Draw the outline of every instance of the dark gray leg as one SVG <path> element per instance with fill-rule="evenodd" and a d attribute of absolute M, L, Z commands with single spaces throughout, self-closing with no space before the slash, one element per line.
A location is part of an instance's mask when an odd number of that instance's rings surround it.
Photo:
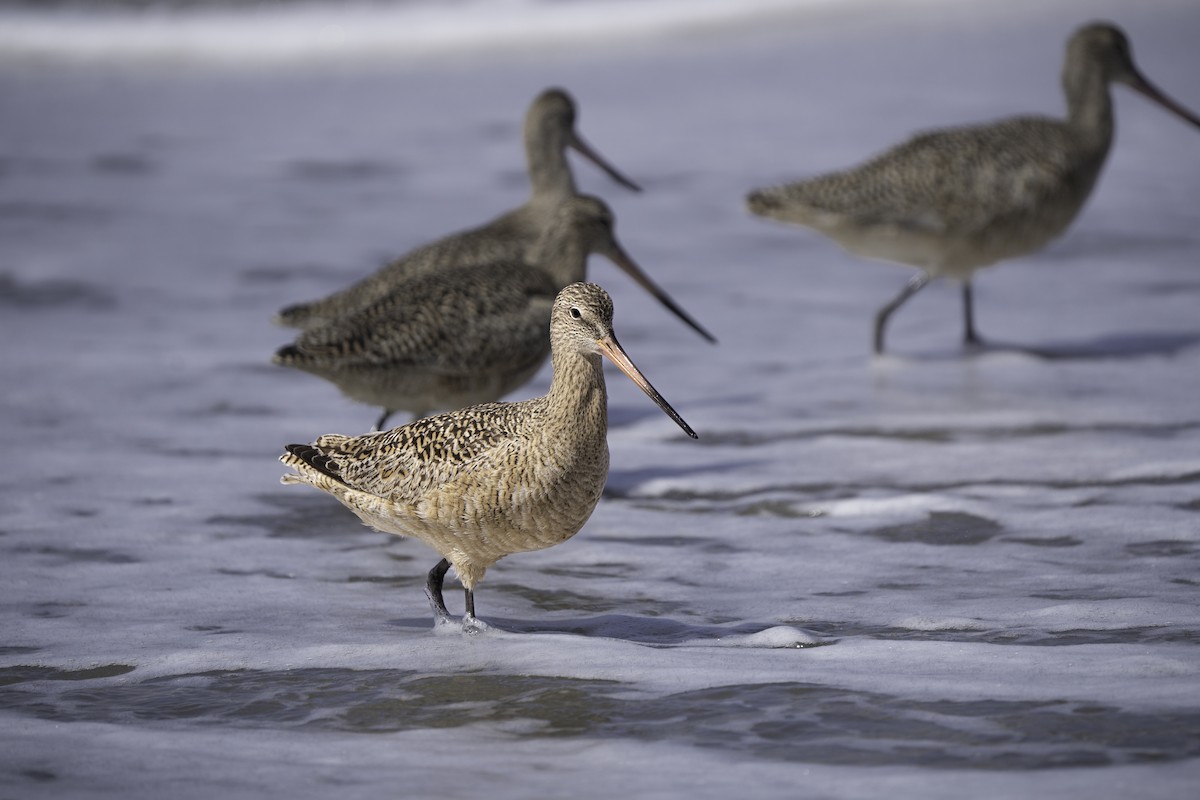
<path fill-rule="evenodd" d="M 462 628 L 464 633 L 472 635 L 478 634 L 489 629 L 488 625 L 475 617 L 474 598 L 473 590 L 464 588 L 465 594 L 465 605 L 466 609 L 462 622 Z"/>
<path fill-rule="evenodd" d="M 426 594 L 436 618 L 440 621 L 448 621 L 450 617 L 443 598 L 442 587 L 444 578 L 451 565 L 447 559 L 443 558 L 428 573 L 426 588 Z"/>
<path fill-rule="evenodd" d="M 969 279 L 963 282 L 962 288 L 964 315 L 964 342 L 967 346 L 980 344 L 981 340 L 977 335 L 974 324 L 973 301 L 972 285 Z"/>
<path fill-rule="evenodd" d="M 388 419 L 394 412 L 393 410 L 385 408 L 375 424 L 375 431 L 381 431 L 386 430 L 385 425 Z"/>
<path fill-rule="evenodd" d="M 891 301 L 882 307 L 876 314 L 874 332 L 874 352 L 882 355 L 884 347 L 884 330 L 889 317 L 894 311 L 930 281 L 930 277 L 925 272 L 920 272 L 909 280 L 901 292 Z"/>

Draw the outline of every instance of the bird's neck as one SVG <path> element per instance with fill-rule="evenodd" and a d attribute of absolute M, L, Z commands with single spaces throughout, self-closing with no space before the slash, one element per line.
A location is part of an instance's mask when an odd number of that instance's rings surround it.
<path fill-rule="evenodd" d="M 546 397 L 553 422 L 548 427 L 556 429 L 575 440 L 605 439 L 607 431 L 607 396 L 601 356 L 595 353 L 589 354 L 552 352 L 553 379 Z"/>
<path fill-rule="evenodd" d="M 560 289 L 572 283 L 583 281 L 586 277 L 586 264 L 590 251 L 587 245 L 573 229 L 563 226 L 551 225 L 541 236 L 530 252 L 530 261 L 547 274 Z"/>
<path fill-rule="evenodd" d="M 1099 68 L 1074 67 L 1069 65 L 1063 72 L 1063 85 L 1067 100 L 1068 125 L 1094 158 L 1104 159 L 1112 142 L 1114 131 L 1113 109 L 1109 83 Z"/>
<path fill-rule="evenodd" d="M 576 194 L 576 189 L 570 167 L 566 157 L 567 142 L 562 132 L 555 130 L 535 130 L 527 132 L 526 139 L 527 164 L 534 198 L 546 198 L 555 201 Z"/>

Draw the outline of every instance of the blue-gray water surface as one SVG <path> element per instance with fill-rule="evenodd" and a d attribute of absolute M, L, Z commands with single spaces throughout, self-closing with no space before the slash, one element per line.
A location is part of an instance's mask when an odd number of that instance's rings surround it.
<path fill-rule="evenodd" d="M 957 287 L 934 285 L 895 316 L 888 357 L 870 357 L 869 320 L 909 275 L 903 268 L 859 261 L 813 233 L 752 220 L 740 205 L 748 188 L 856 162 L 916 130 L 1026 111 L 1058 114 L 1061 43 L 1086 11 L 1119 17 L 1148 76 L 1194 110 L 1200 16 L 1186 3 L 1106 2 L 997 10 L 925 3 L 862 20 L 847 12 L 796 11 L 769 28 L 503 55 L 446 54 L 426 62 L 193 63 L 9 61 L 0 75 L 0 408 L 6 452 L 0 474 L 0 797 L 423 796 L 610 796 L 1019 797 L 1184 797 L 1200 778 L 1200 279 L 1197 275 L 1200 134 L 1118 87 L 1118 138 L 1096 194 L 1070 232 L 1039 254 L 984 272 L 976 283 L 983 349 L 961 350 Z M 476 593 L 483 634 L 435 629 L 422 589 L 436 553 L 367 529 L 329 496 L 278 483 L 283 444 L 368 429 L 376 414 L 315 378 L 272 366 L 269 355 L 294 334 L 269 323 L 278 307 L 336 290 L 414 245 L 490 218 L 524 199 L 520 122 L 529 101 L 546 85 L 568 86 L 580 104 L 580 132 L 646 192 L 629 195 L 581 160 L 572 161 L 580 187 L 610 202 L 622 244 L 720 343 L 706 345 L 604 262 L 588 269 L 615 297 L 617 335 L 640 367 L 701 436 L 693 443 L 617 372 L 609 375 L 611 478 L 594 517 L 572 542 L 501 561 Z M 513 398 L 546 391 L 548 368 Z M 456 582 L 446 598 L 462 613 Z"/>

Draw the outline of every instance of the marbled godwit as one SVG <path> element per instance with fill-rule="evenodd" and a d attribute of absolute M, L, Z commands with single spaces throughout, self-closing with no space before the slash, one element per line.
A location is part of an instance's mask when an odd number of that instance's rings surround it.
<path fill-rule="evenodd" d="M 947 277 L 962 281 L 966 344 L 979 342 L 973 322 L 971 279 L 976 269 L 1036 251 L 1063 232 L 1088 198 L 1109 151 L 1115 129 L 1109 84 L 1123 83 L 1200 128 L 1200 120 L 1154 87 L 1134 65 L 1127 36 L 1112 24 L 1094 23 L 1079 29 L 1069 40 L 1062 77 L 1069 112 L 1065 120 L 1036 117 L 1010 118 L 996 123 L 924 133 L 858 167 L 783 186 L 753 191 L 747 197 L 749 211 L 764 217 L 808 226 L 824 233 L 854 254 L 910 265 L 922 270 L 875 316 L 874 352 L 883 352 L 885 322 L 899 306 L 934 278 Z"/>
<path fill-rule="evenodd" d="M 551 304 L 561 287 L 585 279 L 588 254 L 601 253 L 624 270 L 681 319 L 711 341 L 715 341 L 638 267 L 615 239 L 611 210 L 598 198 L 581 196 L 565 199 L 530 254 L 533 264 L 513 261 L 463 266 L 410 276 L 377 302 L 328 324 L 303 330 L 294 344 L 279 349 L 273 363 L 300 369 L 332 381 L 350 398 L 383 408 L 376 428 L 382 430 L 392 412 L 405 409 L 419 417 L 435 409 L 447 410 L 498 399 L 531 379 L 551 352 L 548 331 Z"/>
<path fill-rule="evenodd" d="M 561 290 L 554 302 L 549 327 L 554 372 L 548 394 L 518 403 L 488 403 L 425 419 L 389 431 L 358 436 L 323 435 L 310 445 L 289 444 L 280 460 L 296 471 L 281 478 L 283 483 L 307 483 L 334 496 L 368 525 L 383 532 L 420 539 L 444 557 L 429 573 L 426 592 L 438 622 L 450 621 L 441 590 L 444 574 L 453 565 L 465 589 L 464 630 L 478 629 L 473 592 L 488 567 L 506 555 L 550 547 L 571 538 L 587 522 L 601 495 L 608 473 L 607 400 L 601 355 L 609 357 L 693 439 L 697 435 L 640 373 L 618 343 L 612 329 L 612 303 L 606 292 L 594 284 L 574 283 Z"/>
<path fill-rule="evenodd" d="M 364 279 L 323 299 L 284 308 L 274 317 L 277 324 L 305 328 L 324 323 L 371 304 L 390 293 L 396 283 L 415 273 L 473 264 L 512 260 L 523 261 L 549 223 L 559 203 L 578 194 L 565 150 L 571 148 L 586 157 L 620 184 L 634 191 L 641 191 L 639 187 L 606 162 L 575 130 L 576 106 L 570 95 L 560 89 L 548 89 L 537 97 L 526 114 L 524 136 L 531 195 L 524 204 L 480 227 L 452 234 L 400 257 Z"/>

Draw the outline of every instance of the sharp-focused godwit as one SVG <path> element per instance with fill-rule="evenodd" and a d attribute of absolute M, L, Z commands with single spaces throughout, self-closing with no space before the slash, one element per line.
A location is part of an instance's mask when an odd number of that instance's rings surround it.
<path fill-rule="evenodd" d="M 576 106 L 570 95 L 560 89 L 548 89 L 537 97 L 527 112 L 524 128 L 524 138 L 532 195 L 524 204 L 480 227 L 452 234 L 400 257 L 364 279 L 325 298 L 284 308 L 274 317 L 277 324 L 305 328 L 324 323 L 370 304 L 390 293 L 394 285 L 412 274 L 471 264 L 511 260 L 526 260 L 529 252 L 545 229 L 560 202 L 578 194 L 565 150 L 571 148 L 583 155 L 624 187 L 640 192 L 639 187 L 606 162 L 575 130 Z"/>
<path fill-rule="evenodd" d="M 1134 65 L 1127 36 L 1112 24 L 1094 23 L 1081 28 L 1069 39 L 1062 76 L 1068 111 L 1066 119 L 1019 117 L 984 125 L 922 133 L 858 167 L 782 186 L 754 191 L 747 196 L 749 209 L 756 215 L 815 228 L 857 255 L 907 264 L 922 270 L 875 317 L 874 350 L 883 352 L 885 322 L 898 307 L 933 278 L 948 277 L 962 281 L 966 343 L 978 343 L 973 320 L 971 279 L 976 269 L 1036 251 L 1063 232 L 1077 214 L 1094 187 L 1115 133 L 1109 84 L 1122 82 L 1200 128 L 1200 120 L 1154 87 Z"/>
<path fill-rule="evenodd" d="M 505 261 L 493 264 L 468 265 L 410 276 L 373 304 L 325 325 L 309 328 L 275 354 L 274 363 L 307 371 L 333 382 L 350 398 L 384 409 L 375 427 L 382 430 L 392 412 L 406 410 L 420 417 L 432 410 L 446 410 L 499 399 L 532 378 L 550 353 L 548 330 L 551 304 L 561 287 L 585 279 L 588 254 L 601 253 L 621 268 L 706 339 L 714 339 L 640 269 L 615 239 L 612 213 L 600 199 L 584 195 L 564 200 L 531 253 L 532 264 Z"/>
<path fill-rule="evenodd" d="M 289 444 L 280 460 L 296 471 L 283 476 L 282 483 L 306 483 L 333 495 L 375 530 L 420 539 L 444 557 L 429 573 L 426 592 L 438 622 L 450 621 L 441 590 L 444 574 L 453 565 L 465 589 L 464 631 L 478 629 L 473 592 L 488 567 L 509 554 L 546 548 L 564 542 L 580 530 L 599 501 L 608 473 L 607 402 L 601 355 L 609 357 L 693 439 L 697 435 L 641 374 L 619 345 L 612 329 L 613 304 L 605 291 L 594 284 L 574 283 L 561 290 L 554 302 L 549 327 L 554 372 L 548 394 L 522 402 L 484 404 L 433 417 L 385 432 L 359 436 L 323 435 L 310 445 Z"/>

